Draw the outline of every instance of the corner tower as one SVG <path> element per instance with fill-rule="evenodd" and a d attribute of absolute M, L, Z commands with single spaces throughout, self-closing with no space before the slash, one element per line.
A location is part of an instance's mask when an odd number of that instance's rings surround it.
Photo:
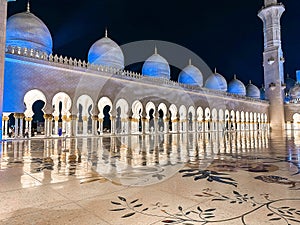
<path fill-rule="evenodd" d="M 284 61 L 282 48 L 281 43 L 281 33 L 280 20 L 282 15 L 285 10 L 284 6 L 276 0 L 264 0 L 264 7 L 259 11 L 258 15 L 263 22 L 264 42 L 263 62 L 264 72 L 264 80 L 266 91 L 266 98 L 270 103 L 269 115 L 270 119 L 271 127 L 274 130 L 283 130 L 285 122 L 284 113 L 284 94 L 283 90 L 284 76 L 284 72 L 283 65 Z"/>
<path fill-rule="evenodd" d="M 7 10 L 7 2 L 13 1 L 15 0 L 0 0 L 0 140 L 2 140 L 2 119 L 3 99 L 3 92 L 4 86 L 3 88 L 4 80 L 4 72 L 5 56 L 6 36 L 6 30 Z"/>

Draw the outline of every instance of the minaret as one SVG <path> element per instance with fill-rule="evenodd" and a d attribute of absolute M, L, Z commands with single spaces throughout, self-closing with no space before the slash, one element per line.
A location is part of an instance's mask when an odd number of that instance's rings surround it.
<path fill-rule="evenodd" d="M 281 34 L 280 19 L 285 9 L 281 3 L 277 3 L 277 0 L 264 0 L 264 7 L 259 11 L 258 15 L 263 22 L 264 40 L 263 66 L 264 68 L 264 79 L 266 94 L 266 98 L 270 103 L 269 115 L 270 119 L 270 123 L 272 130 L 283 130 L 285 121 L 284 110 L 284 92 L 282 86 L 284 82 L 284 76 L 283 65 L 284 61 L 282 49 L 281 44 Z"/>
<path fill-rule="evenodd" d="M 0 140 L 2 140 L 2 122 L 3 102 L 3 96 L 4 72 L 5 56 L 6 36 L 6 31 L 7 11 L 7 2 L 11 1 L 15 1 L 13 0 L 0 0 Z"/>

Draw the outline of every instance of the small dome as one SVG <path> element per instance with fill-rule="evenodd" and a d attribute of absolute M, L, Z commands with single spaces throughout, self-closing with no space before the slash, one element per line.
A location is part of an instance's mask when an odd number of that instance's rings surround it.
<path fill-rule="evenodd" d="M 189 64 L 189 65 L 183 69 L 180 73 L 178 78 L 178 82 L 181 83 L 191 85 L 198 86 L 202 87 L 203 85 L 203 76 L 200 70 L 196 67 L 191 64 L 191 60 Z"/>
<path fill-rule="evenodd" d="M 246 90 L 245 86 L 240 80 L 236 79 L 236 77 L 234 77 L 234 78 L 228 85 L 228 92 L 234 94 L 245 96 L 246 94 Z"/>
<path fill-rule="evenodd" d="M 288 76 L 287 77 L 285 81 L 286 85 L 286 87 L 285 91 L 288 92 L 289 92 L 290 89 L 295 86 L 296 82 L 296 81 Z"/>
<path fill-rule="evenodd" d="M 294 87 L 290 89 L 289 94 L 292 99 L 299 99 L 300 97 L 300 85 L 298 82 Z"/>
<path fill-rule="evenodd" d="M 164 58 L 157 53 L 157 49 L 155 47 L 155 53 L 144 62 L 142 69 L 142 73 L 143 75 L 152 77 L 161 78 L 170 79 L 170 68 L 168 63 L 165 58 Z"/>
<path fill-rule="evenodd" d="M 104 37 L 94 43 L 89 50 L 88 55 L 88 61 L 90 64 L 94 64 L 106 66 L 115 68 L 120 69 L 124 69 L 124 57 L 123 53 L 121 49 L 114 41 L 107 37 L 107 32 L 106 32 Z"/>
<path fill-rule="evenodd" d="M 249 83 L 246 88 L 246 96 L 252 98 L 260 99 L 261 97 L 261 92 L 258 88 L 258 87 L 252 84 L 250 80 Z"/>
<path fill-rule="evenodd" d="M 226 92 L 227 90 L 227 83 L 224 77 L 220 74 L 215 71 L 215 73 L 211 74 L 207 79 L 205 83 L 205 87 L 209 89 L 218 90 Z"/>
<path fill-rule="evenodd" d="M 37 17 L 34 14 L 30 13 L 28 8 L 27 12 L 19 13 L 12 16 L 7 20 L 6 37 L 6 46 L 25 47 L 29 49 L 33 49 L 50 54 L 52 53 L 52 38 L 50 33 L 48 29 L 44 23 Z"/>

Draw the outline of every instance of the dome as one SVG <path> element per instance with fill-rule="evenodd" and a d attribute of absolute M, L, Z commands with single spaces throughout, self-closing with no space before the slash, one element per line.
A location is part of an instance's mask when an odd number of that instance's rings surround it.
<path fill-rule="evenodd" d="M 285 89 L 287 93 L 293 86 L 294 88 L 296 81 L 288 76 L 287 77 L 285 81 L 286 85 L 286 89 Z"/>
<path fill-rule="evenodd" d="M 292 99 L 299 99 L 300 97 L 300 85 L 298 82 L 294 87 L 290 89 L 289 94 Z"/>
<path fill-rule="evenodd" d="M 205 87 L 209 89 L 218 90 L 226 92 L 227 90 L 227 83 L 224 77 L 220 74 L 215 71 L 215 73 L 211 74 L 207 79 L 205 83 Z"/>
<path fill-rule="evenodd" d="M 189 65 L 183 69 L 180 73 L 178 78 L 178 82 L 181 83 L 191 85 L 198 86 L 202 87 L 203 85 L 203 76 L 200 70 L 196 67 L 191 64 L 191 60 L 189 64 Z"/>
<path fill-rule="evenodd" d="M 106 66 L 115 68 L 120 69 L 124 69 L 124 57 L 123 53 L 121 49 L 114 41 L 107 37 L 107 31 L 104 37 L 94 43 L 91 47 L 88 53 L 88 61 L 90 64 L 94 64 Z"/>
<path fill-rule="evenodd" d="M 261 97 L 261 91 L 257 88 L 259 87 L 257 87 L 250 82 L 252 81 L 249 81 L 249 83 L 246 88 L 246 96 L 252 98 L 260 99 Z"/>
<path fill-rule="evenodd" d="M 155 47 L 155 53 L 144 62 L 142 69 L 142 73 L 143 75 L 152 77 L 161 78 L 170 79 L 170 68 L 168 63 L 165 58 L 164 58 L 157 53 L 157 49 Z"/>
<path fill-rule="evenodd" d="M 30 13 L 28 8 L 27 12 L 19 13 L 12 16 L 7 20 L 6 37 L 6 46 L 10 46 L 25 47 L 29 49 L 33 49 L 50 54 L 52 53 L 52 38 L 50 33 L 48 29 L 44 23 L 37 17 L 34 14 Z"/>
<path fill-rule="evenodd" d="M 234 94 L 245 96 L 246 94 L 246 90 L 245 86 L 240 80 L 236 79 L 236 75 L 233 80 L 228 84 L 228 92 Z"/>

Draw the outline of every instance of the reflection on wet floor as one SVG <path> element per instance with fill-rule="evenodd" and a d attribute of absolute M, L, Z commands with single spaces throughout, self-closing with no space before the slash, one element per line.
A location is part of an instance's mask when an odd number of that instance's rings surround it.
<path fill-rule="evenodd" d="M 248 224 L 243 221 L 248 213 L 244 212 L 238 216 L 226 211 L 225 203 L 230 199 L 229 204 L 235 210 L 234 204 L 247 204 L 251 202 L 250 207 L 254 213 L 258 212 L 255 207 L 261 208 L 266 207 L 267 216 L 259 214 L 258 218 L 265 223 L 257 223 L 253 222 L 249 224 L 295 224 L 300 221 L 300 207 L 291 207 L 296 203 L 291 201 L 291 196 L 296 202 L 300 188 L 299 180 L 300 166 L 300 131 L 287 132 L 285 135 L 266 132 L 256 132 L 196 133 L 117 136 L 111 136 L 80 138 L 31 139 L 8 141 L 2 143 L 0 171 L 0 193 L 7 193 L 34 188 L 42 188 L 48 185 L 56 191 L 58 187 L 67 189 L 69 182 L 80 191 L 80 187 L 93 188 L 94 195 L 111 195 L 112 191 L 117 191 L 114 196 L 110 196 L 104 211 L 109 212 L 107 216 L 101 216 L 94 220 L 95 224 L 132 224 L 132 221 L 148 221 L 140 224 L 207 224 L 211 223 L 224 224 Z M 209 206 L 216 203 L 219 208 L 218 215 L 214 212 L 218 207 L 205 209 L 191 209 L 205 199 Z M 286 202 L 286 206 L 281 206 L 268 212 L 268 206 L 279 202 L 279 198 Z M 138 188 L 147 188 L 148 192 L 158 197 L 159 201 L 149 200 L 146 193 Z M 6 214 L 2 209 L 0 220 L 7 221 L 7 215 L 16 219 L 19 216 Z M 136 196 L 129 205 L 125 195 L 134 197 L 136 187 L 140 196 Z M 264 198 L 266 203 L 255 203 L 254 198 Z M 97 198 L 89 200 L 83 197 L 80 201 L 92 201 L 88 204 L 95 204 Z M 186 204 L 187 209 L 179 208 L 176 204 Z M 172 207 L 163 201 L 174 201 Z M 167 209 L 157 211 L 165 203 Z M 99 185 L 99 190 L 92 185 Z M 124 191 L 121 196 L 119 189 Z M 103 193 L 105 187 L 109 189 Z M 124 214 L 117 214 L 121 210 Z M 153 209 L 149 212 L 151 204 Z M 178 213 L 172 213 L 178 209 Z M 14 212 L 13 208 L 10 213 Z"/>

